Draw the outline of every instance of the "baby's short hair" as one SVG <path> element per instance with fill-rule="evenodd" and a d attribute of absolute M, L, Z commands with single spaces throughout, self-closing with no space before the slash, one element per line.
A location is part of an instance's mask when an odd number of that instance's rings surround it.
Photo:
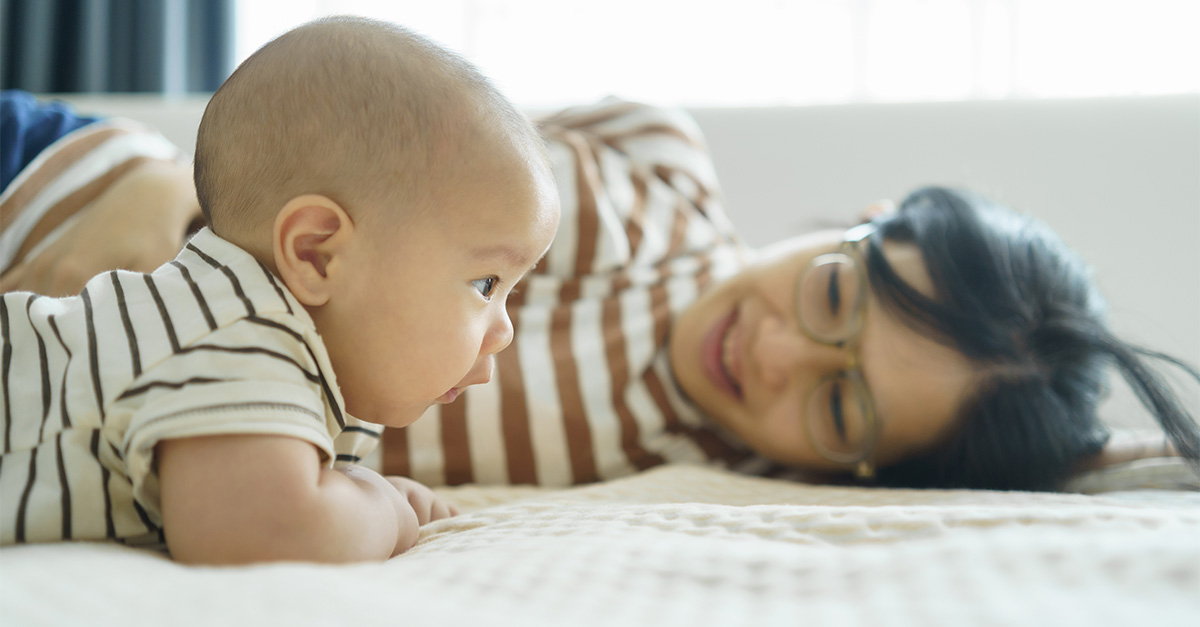
<path fill-rule="evenodd" d="M 199 128 L 195 157 L 195 184 L 206 222 L 220 235 L 237 242 L 272 219 L 287 201 L 303 194 L 321 194 L 339 203 L 357 220 L 356 205 L 427 206 L 432 187 L 444 182 L 440 175 L 459 159 L 458 153 L 472 137 L 472 130 L 504 134 L 519 141 L 539 142 L 530 122 L 470 63 L 421 36 L 395 24 L 357 17 L 332 17 L 305 24 L 269 42 L 243 62 L 210 99 Z"/>

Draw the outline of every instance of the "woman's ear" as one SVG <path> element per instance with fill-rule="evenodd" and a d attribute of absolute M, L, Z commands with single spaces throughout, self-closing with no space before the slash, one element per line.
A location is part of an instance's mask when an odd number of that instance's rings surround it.
<path fill-rule="evenodd" d="M 273 255 L 276 268 L 285 284 L 295 297 L 306 306 L 322 306 L 329 300 L 354 234 L 354 223 L 340 205 L 327 197 L 319 195 L 303 195 L 292 199 L 277 213 L 273 229 Z"/>

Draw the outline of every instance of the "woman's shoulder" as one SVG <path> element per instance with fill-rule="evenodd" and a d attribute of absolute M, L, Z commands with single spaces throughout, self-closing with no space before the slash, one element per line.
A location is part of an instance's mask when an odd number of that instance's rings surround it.
<path fill-rule="evenodd" d="M 722 205 L 722 195 L 712 161 L 699 128 L 685 110 L 644 104 L 611 98 L 592 104 L 572 108 L 541 118 L 540 126 L 548 141 L 548 154 L 559 191 L 562 213 L 559 230 L 542 272 L 561 277 L 606 274 L 638 267 L 657 267 L 666 261 L 738 242 Z"/>
<path fill-rule="evenodd" d="M 632 101 L 610 96 L 596 102 L 567 108 L 536 119 L 538 126 L 551 138 L 570 131 L 581 132 L 614 140 L 627 139 L 642 136 L 659 136 L 672 137 L 681 142 L 703 148 L 704 142 L 700 127 L 684 108 Z"/>

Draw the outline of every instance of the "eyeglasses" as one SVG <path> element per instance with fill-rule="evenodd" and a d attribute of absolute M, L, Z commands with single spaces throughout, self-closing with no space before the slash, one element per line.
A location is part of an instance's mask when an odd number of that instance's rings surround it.
<path fill-rule="evenodd" d="M 855 465 L 855 474 L 860 478 L 874 477 L 874 467 L 870 458 L 878 440 L 880 429 L 873 400 L 860 367 L 857 346 L 865 320 L 869 288 L 864 261 L 858 249 L 860 243 L 875 231 L 875 225 L 863 224 L 848 230 L 837 252 L 821 255 L 812 260 L 799 275 L 795 293 L 795 309 L 800 328 L 807 337 L 819 343 L 846 349 L 848 353 L 847 366 L 839 371 L 822 377 L 807 393 L 804 399 L 804 425 L 808 438 L 820 455 L 834 462 Z"/>

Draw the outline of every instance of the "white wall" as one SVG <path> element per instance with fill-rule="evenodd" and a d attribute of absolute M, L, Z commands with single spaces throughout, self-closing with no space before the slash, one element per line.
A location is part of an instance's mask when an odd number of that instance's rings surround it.
<path fill-rule="evenodd" d="M 1094 266 L 1098 282 L 1109 299 L 1113 327 L 1125 336 L 1200 366 L 1200 95 L 1130 98 L 820 106 L 759 109 L 698 109 L 692 110 L 707 135 L 732 218 L 750 244 L 761 245 L 788 234 L 854 219 L 858 209 L 877 198 L 899 198 L 919 184 L 941 184 L 969 187 L 1044 220 Z M 73 98 L 82 111 L 125 115 L 155 125 L 185 150 L 191 151 L 204 99 Z M 1150 424 L 1127 390 L 1119 387 L 1104 411 L 1111 423 L 1129 425 Z M 1191 407 L 1200 412 L 1200 385 L 1184 388 Z"/>

